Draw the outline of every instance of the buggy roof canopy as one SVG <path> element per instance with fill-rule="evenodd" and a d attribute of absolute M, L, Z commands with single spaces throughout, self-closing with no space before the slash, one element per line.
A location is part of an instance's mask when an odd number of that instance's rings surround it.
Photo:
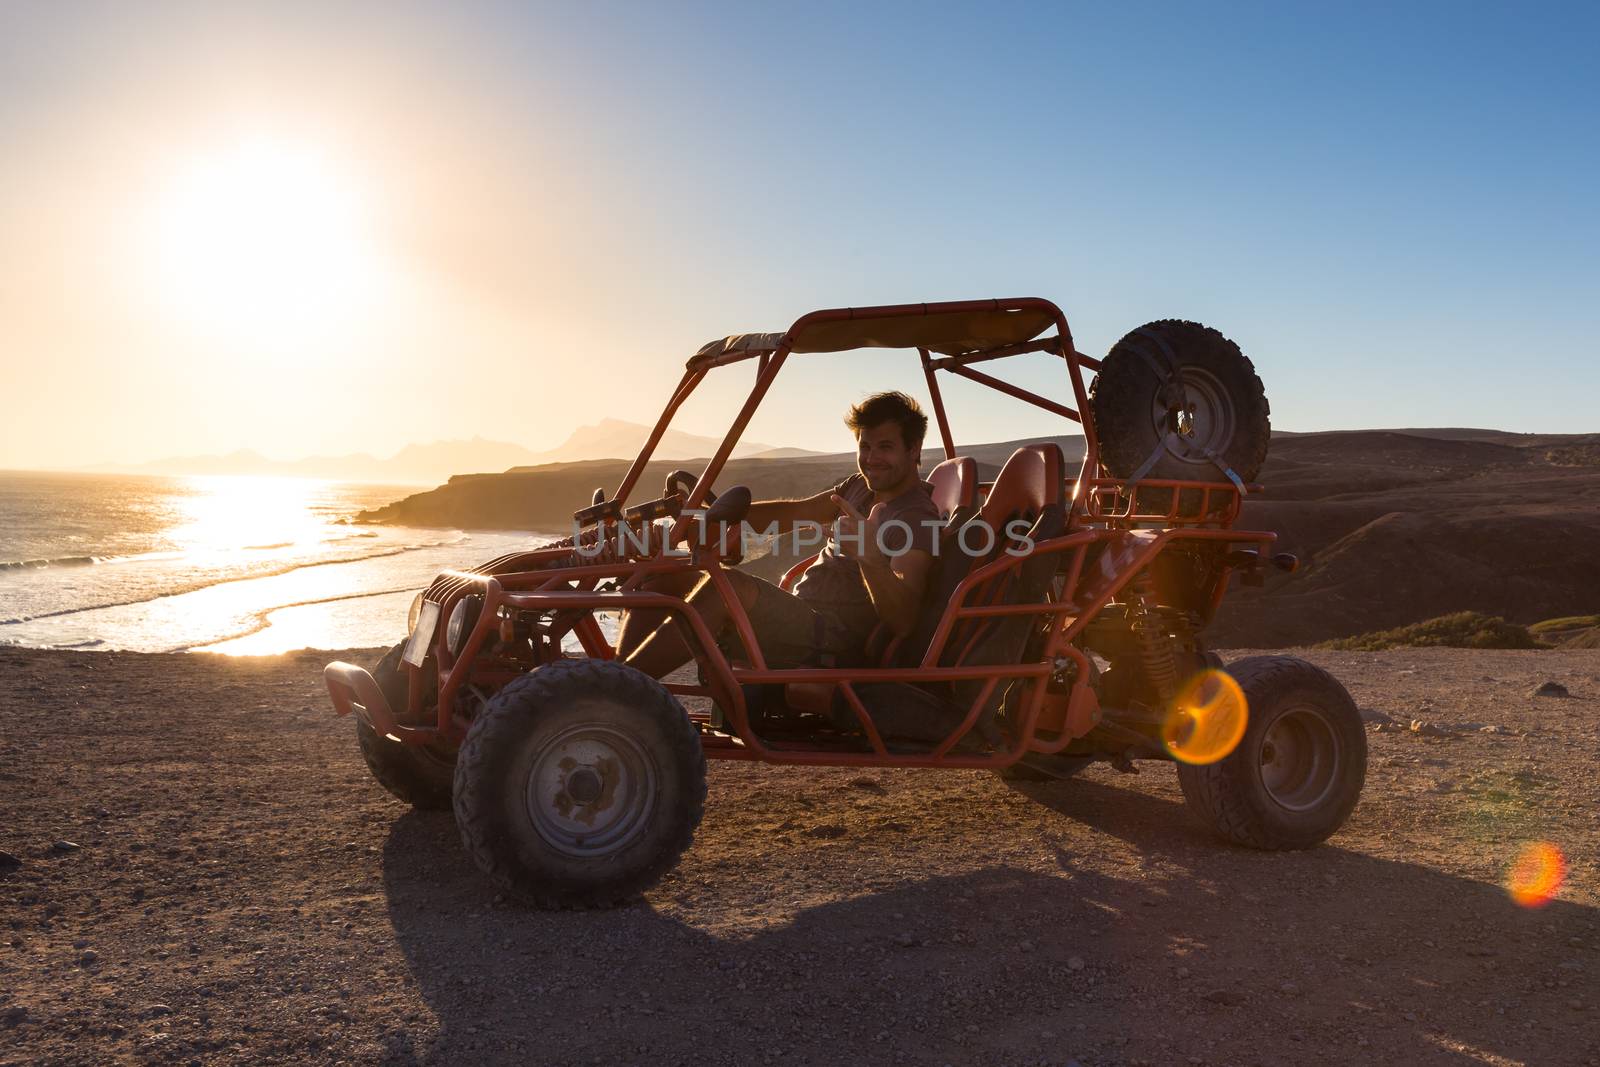
<path fill-rule="evenodd" d="M 958 355 L 1028 342 L 1056 323 L 1059 312 L 1044 300 L 1028 306 L 1008 308 L 998 300 L 955 304 L 930 304 L 815 312 L 797 321 L 787 334 L 755 333 L 734 335 L 705 344 L 687 364 L 691 368 L 777 351 L 787 337 L 794 353 L 846 351 L 861 348 L 921 348 L 944 355 Z"/>

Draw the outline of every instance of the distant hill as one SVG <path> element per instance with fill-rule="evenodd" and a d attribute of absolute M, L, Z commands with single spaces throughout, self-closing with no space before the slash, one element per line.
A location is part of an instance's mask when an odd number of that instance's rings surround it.
<path fill-rule="evenodd" d="M 587 503 L 595 487 L 614 492 L 631 461 L 616 459 L 597 459 L 520 468 L 494 475 L 457 475 L 444 485 L 363 514 L 362 521 L 413 525 L 495 529 L 568 530 L 574 508 Z M 775 459 L 760 455 L 730 459 L 716 486 L 746 485 L 761 499 L 810 495 L 856 470 L 855 453 L 804 453 Z M 959 451 L 976 459 L 984 477 L 992 477 L 1006 457 L 1023 444 L 1049 440 L 1060 444 L 1071 460 L 1081 459 L 1084 450 L 1081 436 L 1025 439 L 974 446 Z M 666 474 L 686 464 L 683 460 L 653 460 L 646 468 L 634 501 L 661 494 Z M 925 450 L 927 467 L 938 458 Z M 700 465 L 687 464 L 698 472 L 705 459 L 700 456 Z"/>
<path fill-rule="evenodd" d="M 533 454 L 518 463 L 520 467 L 608 458 L 631 459 L 637 455 L 652 427 L 607 417 L 597 424 L 581 426 L 561 445 L 554 449 Z M 654 458 L 677 460 L 711 456 L 722 442 L 722 438 L 696 435 L 668 428 L 654 451 Z M 755 441 L 742 441 L 734 447 L 733 457 L 742 457 L 760 454 L 789 458 L 818 455 L 799 448 L 779 448 Z"/>
<path fill-rule="evenodd" d="M 1484 430 L 1340 431 L 1276 435 L 1261 481 L 1267 492 L 1246 502 L 1241 527 L 1278 532 L 1280 549 L 1300 555 L 1303 567 L 1295 575 L 1270 574 L 1264 587 L 1232 589 L 1207 637 L 1218 647 L 1276 647 L 1309 643 L 1406 625 L 1458 611 L 1480 611 L 1521 624 L 1600 611 L 1600 441 L 1600 435 L 1526 435 Z M 625 460 L 549 464 L 504 474 L 465 476 L 362 516 L 363 521 L 466 527 L 568 531 L 571 513 L 599 485 L 612 492 L 627 466 Z M 737 458 L 726 466 L 718 487 L 744 483 L 760 497 L 810 494 L 854 470 L 853 453 Z M 1024 440 L 963 447 L 987 477 Z M 637 499 L 656 494 L 670 468 L 694 464 L 655 462 L 646 470 Z M 768 577 L 781 569 L 782 553 L 745 565 Z M 1081 437 L 1054 438 L 1074 460 L 1082 457 Z"/>
<path fill-rule="evenodd" d="M 169 457 L 134 465 L 101 465 L 89 469 L 115 472 L 184 475 L 238 475 L 310 477 L 377 484 L 437 485 L 457 474 L 506 471 L 556 462 L 636 455 L 651 427 L 607 417 L 598 424 L 581 426 L 557 449 L 537 452 L 516 444 L 480 438 L 408 445 L 393 455 L 382 459 L 364 453 L 283 460 L 269 458 L 246 448 L 228 454 Z M 680 460 L 711 455 L 722 439 L 669 430 L 655 452 L 661 459 Z M 765 453 L 793 458 L 816 454 L 793 448 L 778 448 L 759 442 L 745 442 L 735 448 L 734 456 Z"/>
<path fill-rule="evenodd" d="M 1260 647 L 1302 644 L 1407 625 L 1458 611 L 1479 611 L 1522 624 L 1600 610 L 1600 444 L 1600 435 L 1525 435 L 1490 431 L 1320 432 L 1275 441 L 1260 480 L 1267 492 L 1246 502 L 1240 525 L 1279 533 L 1279 549 L 1300 555 L 1302 567 L 1295 575 L 1272 574 L 1261 589 L 1239 588 L 1230 593 L 1211 635 L 1221 645 Z"/>
<path fill-rule="evenodd" d="M 238 475 L 308 477 L 377 484 L 418 485 L 435 484 L 462 470 L 481 471 L 500 471 L 526 461 L 536 454 L 522 446 L 475 437 L 469 440 L 454 440 L 408 445 L 390 457 L 380 459 L 364 453 L 283 460 L 269 458 L 246 448 L 224 455 L 169 457 L 134 465 L 102 465 L 91 469 L 116 472 L 185 475 Z"/>

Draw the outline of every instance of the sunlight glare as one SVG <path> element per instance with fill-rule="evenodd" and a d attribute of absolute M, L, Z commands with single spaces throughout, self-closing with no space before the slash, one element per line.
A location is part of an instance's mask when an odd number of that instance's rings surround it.
<path fill-rule="evenodd" d="M 267 476 L 192 476 L 185 481 L 193 493 L 184 500 L 182 517 L 168 535 L 186 553 L 251 551 L 269 552 L 306 544 L 314 544 L 326 536 L 326 521 L 312 509 L 312 501 L 327 484 L 318 480 Z"/>
<path fill-rule="evenodd" d="M 1210 669 L 1201 672 L 1185 683 L 1172 703 L 1162 729 L 1163 740 L 1169 753 L 1178 761 L 1199 765 L 1217 762 L 1232 752 L 1244 736 L 1248 720 L 1247 700 L 1239 684 L 1225 671 Z"/>
<path fill-rule="evenodd" d="M 163 301 L 185 322 L 233 341 L 281 347 L 338 334 L 354 326 L 362 309 L 373 302 L 379 277 L 378 258 L 365 230 L 369 206 L 334 161 L 313 148 L 257 136 L 223 150 L 191 159 L 170 182 L 156 212 L 157 279 Z"/>
<path fill-rule="evenodd" d="M 1557 846 L 1549 842 L 1539 841 L 1531 844 L 1523 849 L 1508 873 L 1507 889 L 1514 902 L 1525 908 L 1539 908 L 1550 902 L 1556 895 L 1564 879 L 1566 868 L 1565 857 Z"/>

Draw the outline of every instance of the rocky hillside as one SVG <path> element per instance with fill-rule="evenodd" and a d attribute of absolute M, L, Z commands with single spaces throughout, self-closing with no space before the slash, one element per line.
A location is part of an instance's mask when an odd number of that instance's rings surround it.
<path fill-rule="evenodd" d="M 1261 479 L 1269 492 L 1247 502 L 1243 524 L 1279 532 L 1282 549 L 1300 554 L 1305 565 L 1297 575 L 1271 578 L 1264 589 L 1238 589 L 1229 597 L 1213 634 L 1218 644 L 1291 645 L 1402 625 L 1461 610 L 1477 610 L 1523 623 L 1594 611 L 1600 604 L 1600 436 L 1447 440 L 1400 433 L 1358 432 L 1303 435 L 1276 441 Z"/>
<path fill-rule="evenodd" d="M 1294 576 L 1273 576 L 1263 589 L 1235 589 L 1213 629 L 1213 640 L 1222 645 L 1269 647 L 1302 644 L 1407 624 L 1460 610 L 1478 610 L 1524 623 L 1600 610 L 1600 435 L 1520 435 L 1477 430 L 1336 432 L 1280 435 L 1260 479 L 1268 492 L 1247 502 L 1243 524 L 1279 532 L 1281 549 L 1299 554 L 1305 565 Z M 628 465 L 620 460 L 552 464 L 503 474 L 466 476 L 363 516 L 363 521 L 566 532 L 574 508 L 588 501 L 596 485 L 613 490 Z M 854 470 L 854 455 L 733 459 L 719 482 L 749 485 L 759 498 L 810 494 Z M 1016 440 L 968 448 L 988 477 L 1021 442 Z M 699 468 L 693 461 L 651 463 L 641 485 L 652 494 L 673 467 Z M 786 559 L 781 553 L 750 566 L 769 577 Z M 1072 458 L 1082 456 L 1082 438 L 1057 438 Z"/>

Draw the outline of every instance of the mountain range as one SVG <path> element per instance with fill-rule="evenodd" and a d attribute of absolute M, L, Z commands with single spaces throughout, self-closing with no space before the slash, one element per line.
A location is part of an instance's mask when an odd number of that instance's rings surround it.
<path fill-rule="evenodd" d="M 311 477 L 372 484 L 436 485 L 460 473 L 507 471 L 516 468 L 582 460 L 633 458 L 651 427 L 608 417 L 595 424 L 580 426 L 557 448 L 538 452 L 517 444 L 478 438 L 407 445 L 394 455 L 381 459 L 365 453 L 283 460 L 270 458 L 247 448 L 226 454 L 169 457 L 138 464 L 101 464 L 89 469 L 111 472 L 186 475 L 238 475 Z M 668 429 L 654 454 L 659 459 L 676 461 L 710 456 L 722 439 Z M 747 440 L 733 450 L 736 457 L 762 455 L 774 458 L 794 458 L 813 454 L 801 449 L 781 448 Z"/>

